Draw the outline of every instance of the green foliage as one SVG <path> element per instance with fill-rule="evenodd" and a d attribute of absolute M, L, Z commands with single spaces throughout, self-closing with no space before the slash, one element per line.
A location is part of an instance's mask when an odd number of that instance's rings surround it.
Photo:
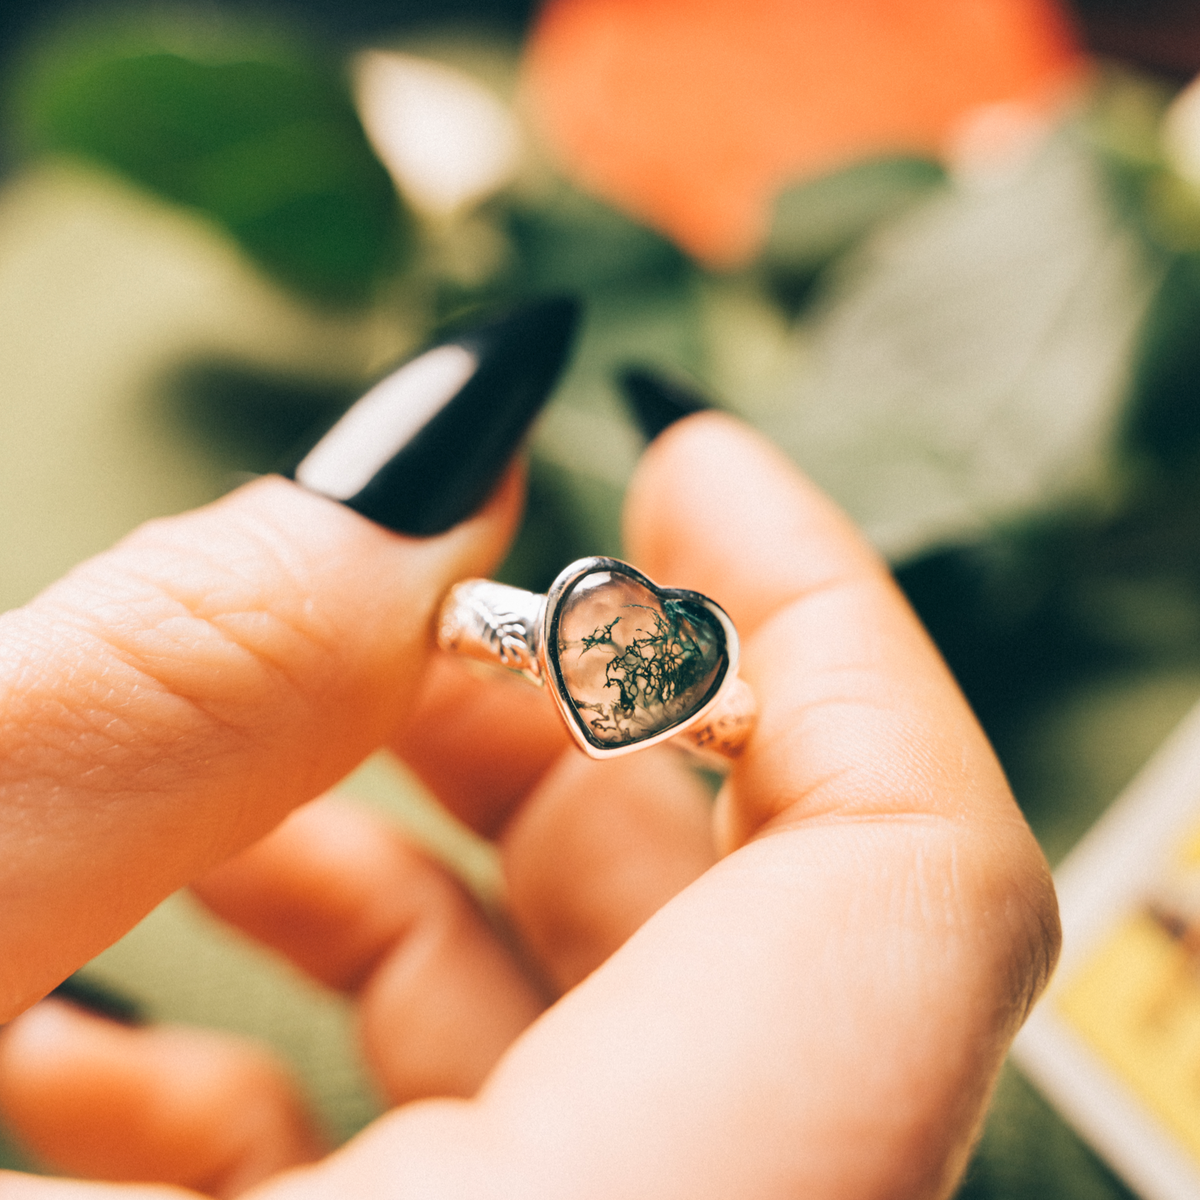
<path fill-rule="evenodd" d="M 535 204 L 515 197 L 506 205 L 505 220 L 516 253 L 517 271 L 524 286 L 552 291 L 562 289 L 583 290 L 592 293 L 608 289 L 654 289 L 675 284 L 693 269 L 685 256 L 668 240 L 611 208 L 561 183 L 536 198 Z"/>
<path fill-rule="evenodd" d="M 388 175 L 368 145 L 340 70 L 245 32 L 225 30 L 197 37 L 157 21 L 133 26 L 124 18 L 112 28 L 87 25 L 46 42 L 22 72 L 17 99 L 19 129 L 28 151 L 74 154 L 104 165 L 165 198 L 201 212 L 228 232 L 260 266 L 282 283 L 321 303 L 364 303 L 400 267 L 409 251 L 410 225 Z"/>
<path fill-rule="evenodd" d="M 854 246 L 877 225 L 927 197 L 932 190 L 945 181 L 945 172 L 938 164 L 926 159 L 898 156 L 865 160 L 785 190 L 776 201 L 771 229 L 760 259 L 772 294 L 788 311 L 797 311 L 810 298 L 822 268 Z"/>
<path fill-rule="evenodd" d="M 1006 1067 L 996 1092 L 988 1124 L 957 1196 L 958 1200 L 1135 1200 L 1134 1194 L 1098 1159 L 1014 1068 Z"/>
<path fill-rule="evenodd" d="M 1115 197 L 1104 164 L 1078 129 L 1069 125 L 995 178 L 957 181 L 886 223 L 838 267 L 801 329 L 805 351 L 760 419 L 767 431 L 842 503 L 893 559 L 903 559 L 941 544 L 977 539 L 998 526 L 1058 507 L 1109 502 L 1119 481 L 1115 451 L 1139 331 L 1161 278 L 1161 258 L 1146 247 Z"/>
<path fill-rule="evenodd" d="M 1126 418 L 1126 437 L 1132 450 L 1149 454 L 1156 464 L 1173 471 L 1194 468 L 1200 455 L 1200 254 L 1181 254 L 1172 260 L 1146 320 L 1141 352 L 1134 377 L 1130 408 Z"/>

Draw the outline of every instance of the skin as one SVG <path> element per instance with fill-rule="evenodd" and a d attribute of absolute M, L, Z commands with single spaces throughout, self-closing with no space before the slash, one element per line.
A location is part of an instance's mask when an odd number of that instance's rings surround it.
<path fill-rule="evenodd" d="M 1003 1053 L 1051 971 L 1060 937 L 1050 876 L 981 730 L 885 568 L 844 517 L 766 443 L 730 419 L 706 413 L 673 426 L 648 449 L 629 494 L 626 533 L 631 560 L 662 584 L 700 589 L 726 606 L 743 636 L 743 674 L 759 697 L 760 723 L 712 808 L 685 761 L 668 747 L 596 764 L 569 747 L 545 696 L 504 677 L 489 681 L 428 651 L 430 614 L 450 582 L 493 565 L 515 523 L 520 481 L 512 477 L 480 516 L 437 540 L 400 539 L 279 480 L 260 482 L 203 511 L 149 527 L 0 624 L 5 651 L 0 976 L 7 1028 L 0 1037 L 0 1110 L 45 1160 L 78 1177 L 146 1182 L 135 1187 L 0 1175 L 2 1200 L 175 1200 L 194 1191 L 267 1200 L 559 1200 L 868 1200 L 948 1196 L 964 1166 Z M 177 886 L 189 882 L 213 911 L 358 1001 L 365 1055 L 396 1108 L 327 1158 L 285 1072 L 254 1047 L 198 1030 L 123 1028 L 51 1001 L 17 1014 Z M 501 847 L 512 928 L 498 935 L 455 881 L 386 826 L 335 798 L 303 805 L 373 747 L 388 740 L 450 809 Z"/>

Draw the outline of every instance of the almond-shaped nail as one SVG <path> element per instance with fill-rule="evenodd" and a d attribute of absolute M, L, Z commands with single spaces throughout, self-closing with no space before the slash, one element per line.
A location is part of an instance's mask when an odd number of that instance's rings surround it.
<path fill-rule="evenodd" d="M 639 366 L 627 366 L 619 372 L 617 378 L 626 401 L 646 440 L 652 440 L 673 423 L 694 413 L 711 409 L 716 407 L 697 391 L 650 368 Z"/>
<path fill-rule="evenodd" d="M 133 1026 L 147 1023 L 142 1007 L 136 1001 L 107 986 L 78 974 L 69 977 L 50 993 L 51 997 L 118 1023 Z"/>
<path fill-rule="evenodd" d="M 494 312 L 452 328 L 392 372 L 356 401 L 302 459 L 291 475 L 301 486 L 336 500 L 393 531 L 416 537 L 443 533 L 476 512 L 492 492 L 551 393 L 565 365 L 580 318 L 580 303 L 571 297 L 551 297 Z"/>

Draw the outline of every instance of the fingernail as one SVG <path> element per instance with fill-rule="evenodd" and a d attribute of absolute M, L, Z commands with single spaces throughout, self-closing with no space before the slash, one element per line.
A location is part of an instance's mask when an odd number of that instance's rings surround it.
<path fill-rule="evenodd" d="M 137 1002 L 109 987 L 76 974 L 69 977 L 48 995 L 53 998 L 66 1002 L 95 1014 L 125 1025 L 140 1025 L 147 1022 L 142 1008 Z"/>
<path fill-rule="evenodd" d="M 580 316 L 580 304 L 571 297 L 556 297 L 535 301 L 455 327 L 383 379 L 348 410 L 302 459 L 291 476 L 303 487 L 336 500 L 393 531 L 418 537 L 443 533 L 478 510 L 492 492 L 562 373 Z"/>
<path fill-rule="evenodd" d="M 618 380 L 628 405 L 646 439 L 652 440 L 673 423 L 693 413 L 713 409 L 714 405 L 693 389 L 668 378 L 649 368 L 630 366 L 619 371 Z"/>

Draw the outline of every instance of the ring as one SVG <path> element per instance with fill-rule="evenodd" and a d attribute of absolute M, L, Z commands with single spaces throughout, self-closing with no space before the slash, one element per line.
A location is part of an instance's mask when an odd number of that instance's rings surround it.
<path fill-rule="evenodd" d="M 723 608 L 701 593 L 659 586 L 632 566 L 614 558 L 589 556 L 564 568 L 545 596 L 485 579 L 467 579 L 450 588 L 437 619 L 437 643 L 441 649 L 507 668 L 548 689 L 575 741 L 591 758 L 617 757 L 680 736 L 684 745 L 707 757 L 736 758 L 753 726 L 757 709 L 752 691 L 738 676 L 738 634 Z"/>

